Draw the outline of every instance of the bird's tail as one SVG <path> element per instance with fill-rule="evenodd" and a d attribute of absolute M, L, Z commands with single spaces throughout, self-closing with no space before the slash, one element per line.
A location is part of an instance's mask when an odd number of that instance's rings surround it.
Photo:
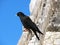
<path fill-rule="evenodd" d="M 44 35 L 40 30 L 36 30 L 37 32 L 43 35 Z"/>
<path fill-rule="evenodd" d="M 38 40 L 40 40 L 36 32 L 34 30 L 34 33 L 36 36 Z"/>

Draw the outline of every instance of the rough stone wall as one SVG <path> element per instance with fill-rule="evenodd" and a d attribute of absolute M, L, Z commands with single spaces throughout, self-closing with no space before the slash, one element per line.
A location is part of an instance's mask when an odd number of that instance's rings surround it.
<path fill-rule="evenodd" d="M 43 45 L 60 45 L 60 32 L 46 32 Z"/>
<path fill-rule="evenodd" d="M 29 7 L 30 7 L 30 13 L 31 13 L 30 17 L 34 23 L 35 22 L 38 27 L 39 27 L 40 31 L 44 33 L 44 35 L 38 34 L 40 38 L 39 42 L 36 38 L 34 34 L 33 35 L 29 34 L 29 32 L 23 32 L 21 39 L 19 41 L 17 45 L 60 45 L 60 0 L 31 0 L 30 6 Z M 33 33 L 33 32 L 32 33 Z"/>

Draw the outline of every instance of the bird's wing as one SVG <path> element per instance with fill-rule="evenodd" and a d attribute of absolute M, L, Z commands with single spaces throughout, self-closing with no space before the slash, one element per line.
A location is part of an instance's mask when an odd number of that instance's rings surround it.
<path fill-rule="evenodd" d="M 43 34 L 38 28 L 34 22 L 32 22 L 32 21 L 29 17 L 27 18 L 26 19 L 26 23 L 27 27 L 33 30 L 38 32 L 39 33 Z"/>
<path fill-rule="evenodd" d="M 37 28 L 36 24 L 33 22 L 32 21 L 29 17 L 27 17 L 25 23 L 25 25 L 26 23 L 28 27 L 32 29 L 33 28 Z"/>

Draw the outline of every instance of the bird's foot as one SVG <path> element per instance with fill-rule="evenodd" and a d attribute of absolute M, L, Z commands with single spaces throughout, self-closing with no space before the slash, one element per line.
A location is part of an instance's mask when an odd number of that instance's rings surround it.
<path fill-rule="evenodd" d="M 23 32 L 24 30 L 24 32 L 28 32 L 28 29 L 24 28 Z"/>

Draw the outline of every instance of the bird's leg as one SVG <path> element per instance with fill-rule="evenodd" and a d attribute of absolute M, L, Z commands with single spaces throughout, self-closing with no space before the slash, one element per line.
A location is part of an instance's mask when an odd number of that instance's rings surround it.
<path fill-rule="evenodd" d="M 32 31 L 29 29 L 24 28 L 24 32 L 29 32 L 27 36 L 27 39 L 28 41 L 31 40 L 32 35 Z"/>

